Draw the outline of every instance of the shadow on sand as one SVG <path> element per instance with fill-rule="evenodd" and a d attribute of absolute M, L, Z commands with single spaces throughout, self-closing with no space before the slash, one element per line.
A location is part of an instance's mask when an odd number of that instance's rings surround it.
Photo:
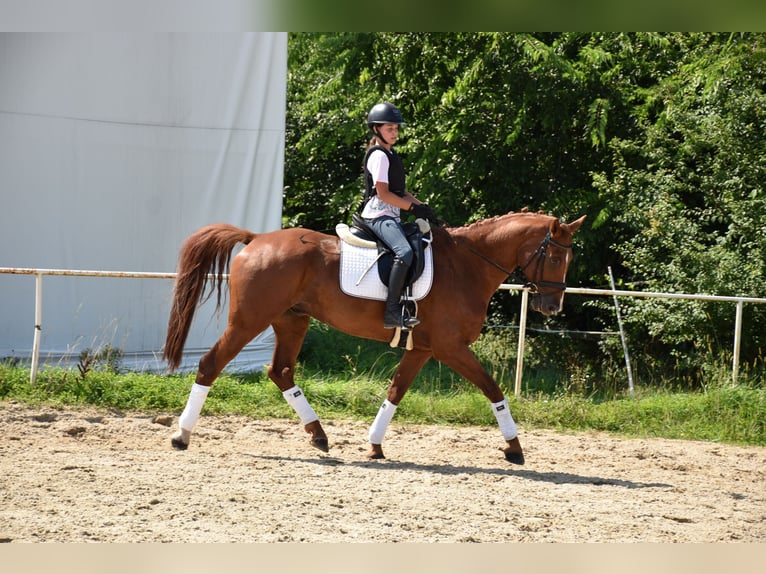
<path fill-rule="evenodd" d="M 528 480 L 556 484 L 588 484 L 596 486 L 614 486 L 631 489 L 650 488 L 672 488 L 673 485 L 662 483 L 649 483 L 595 476 L 587 476 L 563 472 L 544 472 L 526 469 L 509 465 L 504 468 L 489 468 L 474 466 L 456 466 L 448 464 L 422 464 L 409 462 L 393 461 L 389 459 L 369 461 L 365 460 L 348 462 L 332 456 L 321 456 L 317 458 L 302 458 L 268 455 L 245 454 L 256 459 L 311 464 L 322 466 L 343 466 L 357 468 L 366 468 L 377 471 L 400 471 L 423 472 L 447 476 L 464 474 L 477 475 L 511 476 Z"/>

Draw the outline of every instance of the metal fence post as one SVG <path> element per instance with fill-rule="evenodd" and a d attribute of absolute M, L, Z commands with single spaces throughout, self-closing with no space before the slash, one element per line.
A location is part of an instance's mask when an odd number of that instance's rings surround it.
<path fill-rule="evenodd" d="M 618 299 L 616 294 L 614 294 L 613 298 L 618 324 L 625 360 L 629 387 L 629 391 L 632 398 L 635 396 L 632 370 L 625 333 L 623 327 Z M 612 272 L 611 266 L 607 266 L 612 291 L 616 293 L 616 289 Z"/>
<path fill-rule="evenodd" d="M 40 342 L 42 327 L 42 288 L 43 274 L 38 272 L 35 276 L 35 321 L 31 368 L 30 371 L 30 385 L 34 386 L 36 382 L 36 378 L 38 367 Z"/>
<path fill-rule="evenodd" d="M 737 301 L 736 309 L 734 341 L 732 375 L 732 383 L 736 384 L 738 378 L 740 350 L 741 344 L 741 336 L 743 309 L 744 301 L 741 299 Z"/>
<path fill-rule="evenodd" d="M 525 343 L 525 337 L 526 323 L 528 304 L 528 296 L 529 290 L 523 287 L 522 292 L 520 316 L 519 328 L 518 345 L 514 393 L 516 397 L 519 397 L 521 393 L 521 385 L 523 369 L 523 359 Z"/>

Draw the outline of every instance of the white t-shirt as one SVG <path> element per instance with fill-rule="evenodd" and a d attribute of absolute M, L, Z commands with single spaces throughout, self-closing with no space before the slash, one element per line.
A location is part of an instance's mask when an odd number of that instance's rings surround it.
<path fill-rule="evenodd" d="M 388 183 L 389 160 L 387 154 L 379 149 L 372 152 L 368 158 L 366 167 L 372 176 L 373 186 L 378 182 Z M 366 204 L 362 212 L 362 218 L 373 219 L 383 216 L 390 216 L 398 219 L 400 216 L 400 208 L 389 204 L 380 199 L 376 193 Z"/>

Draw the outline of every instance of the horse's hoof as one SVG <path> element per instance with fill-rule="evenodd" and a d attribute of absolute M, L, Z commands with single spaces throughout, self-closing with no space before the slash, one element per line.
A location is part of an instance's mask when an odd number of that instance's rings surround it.
<path fill-rule="evenodd" d="M 181 437 L 173 437 L 171 440 L 171 444 L 174 449 L 183 451 L 188 449 L 188 444 L 184 442 L 179 438 Z"/>
<path fill-rule="evenodd" d="M 181 428 L 173 435 L 171 439 L 171 443 L 174 449 L 179 450 L 187 450 L 190 441 L 191 431 Z"/>
<path fill-rule="evenodd" d="M 326 453 L 329 452 L 329 444 L 327 438 L 314 438 L 310 440 L 310 445 Z"/>
<path fill-rule="evenodd" d="M 372 444 L 370 451 L 366 455 L 367 460 L 376 460 L 385 459 L 381 445 Z"/>
<path fill-rule="evenodd" d="M 508 446 L 502 449 L 506 460 L 513 464 L 524 465 L 525 461 L 524 455 L 518 437 L 507 441 Z"/>
<path fill-rule="evenodd" d="M 512 464 L 523 465 L 525 464 L 525 459 L 523 453 L 517 453 L 505 452 L 505 459 Z"/>

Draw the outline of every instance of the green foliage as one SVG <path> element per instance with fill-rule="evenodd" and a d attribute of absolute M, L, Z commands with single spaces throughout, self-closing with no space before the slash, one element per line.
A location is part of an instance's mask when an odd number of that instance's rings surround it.
<path fill-rule="evenodd" d="M 744 382 L 738 385 L 711 383 L 703 391 L 680 393 L 668 390 L 641 389 L 635 400 L 619 395 L 607 401 L 581 396 L 578 391 L 509 398 L 514 416 L 522 429 L 551 428 L 567 431 L 601 430 L 628 436 L 662 437 L 766 445 L 766 389 Z M 166 376 L 132 373 L 94 372 L 85 379 L 63 369 L 43 369 L 35 386 L 30 386 L 28 370 L 9 365 L 0 365 L 0 402 L 11 400 L 34 404 L 84 405 L 127 411 L 157 413 L 181 413 L 194 379 L 194 375 Z M 407 395 L 397 411 L 397 421 L 424 424 L 497 426 L 486 399 L 473 387 L 462 385 L 444 386 L 443 381 L 427 382 L 429 378 L 440 377 L 439 371 L 428 371 L 419 376 L 422 380 Z M 324 421 L 333 418 L 357 419 L 369 425 L 385 395 L 387 384 L 375 374 L 360 372 L 353 376 L 317 372 L 305 367 L 299 371 L 301 387 Z M 278 389 L 262 372 L 251 375 L 223 375 L 217 379 L 204 407 L 203 415 L 236 414 L 260 418 L 296 418 Z"/>
<path fill-rule="evenodd" d="M 703 393 L 656 391 L 643 393 L 636 399 L 623 398 L 605 402 L 596 402 L 577 396 L 567 396 L 552 400 L 546 399 L 537 404 L 521 402 L 516 408 L 517 415 L 529 425 L 566 430 L 598 430 L 612 432 L 628 436 L 642 436 L 692 440 L 703 440 L 749 444 L 764 444 L 766 397 L 764 390 L 742 385 L 734 386 L 720 386 Z"/>
<path fill-rule="evenodd" d="M 766 123 L 766 97 L 761 89 L 766 79 L 766 47 L 761 36 L 712 34 L 684 36 L 678 41 L 686 48 L 676 63 L 676 73 L 659 79 L 651 94 L 637 110 L 637 117 L 645 126 L 640 138 L 629 140 L 614 139 L 611 144 L 615 164 L 611 175 L 602 174 L 594 180 L 600 195 L 624 206 L 613 218 L 622 231 L 611 246 L 621 257 L 622 271 L 646 290 L 725 295 L 763 296 L 766 291 L 766 196 L 764 192 L 766 161 L 764 130 Z M 636 340 L 648 341 L 644 350 L 655 356 L 687 361 L 686 376 L 699 369 L 712 348 L 721 348 L 719 336 L 732 337 L 734 316 L 732 305 L 652 300 L 629 301 L 626 322 Z M 766 309 L 759 305 L 751 312 L 742 350 L 743 360 L 751 362 L 763 353 L 766 330 Z"/>
<path fill-rule="evenodd" d="M 571 219 L 585 213 L 590 216 L 576 236 L 576 257 L 568 273 L 569 284 L 606 285 L 606 267 L 612 267 L 620 284 L 648 290 L 727 295 L 764 296 L 766 289 L 766 35 L 751 33 L 381 33 L 291 34 L 289 43 L 288 124 L 286 164 L 285 223 L 331 230 L 339 219 L 347 221 L 361 199 L 361 161 L 367 137 L 365 114 L 377 100 L 394 100 L 408 121 L 398 147 L 409 170 L 408 186 L 454 226 L 527 206 Z M 639 343 L 647 361 L 700 385 L 703 368 L 730 345 L 734 313 L 730 305 L 636 299 L 625 302 L 628 338 Z M 612 305 L 605 301 L 568 303 L 565 316 L 542 321 L 540 328 L 575 330 L 613 329 Z M 766 343 L 766 306 L 748 307 L 741 358 L 749 364 L 764 354 Z M 600 375 L 604 351 L 613 358 L 611 345 L 564 344 L 549 338 L 550 354 L 575 353 L 568 361 Z M 491 309 L 509 323 L 516 311 L 505 302 L 493 302 Z"/>

